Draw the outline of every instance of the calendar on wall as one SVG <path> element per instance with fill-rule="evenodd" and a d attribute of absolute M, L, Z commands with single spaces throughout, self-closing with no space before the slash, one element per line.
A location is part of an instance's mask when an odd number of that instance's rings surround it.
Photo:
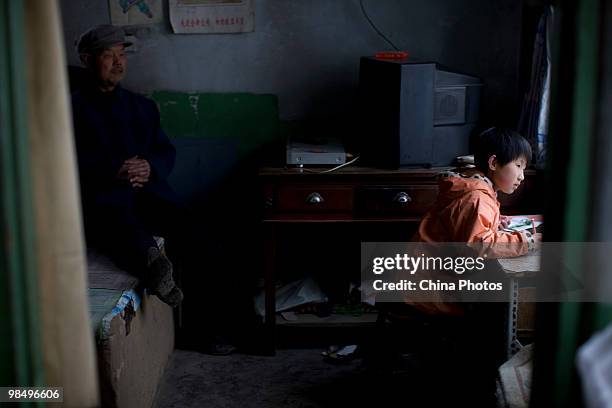
<path fill-rule="evenodd" d="M 169 0 L 169 6 L 170 22 L 175 33 L 188 34 L 192 33 L 196 34 L 203 33 L 235 33 L 250 32 L 254 31 L 254 0 Z"/>

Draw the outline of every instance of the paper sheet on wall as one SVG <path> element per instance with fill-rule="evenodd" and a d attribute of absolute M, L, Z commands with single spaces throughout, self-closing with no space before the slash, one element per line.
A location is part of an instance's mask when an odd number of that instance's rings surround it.
<path fill-rule="evenodd" d="M 193 34 L 204 33 L 233 33 L 250 32 L 254 31 L 254 15 L 253 0 L 169 0 L 169 6 L 170 22 L 175 33 Z"/>
<path fill-rule="evenodd" d="M 111 23 L 114 25 L 134 25 L 151 24 L 161 22 L 162 18 L 162 0 L 109 0 L 109 7 L 111 19 Z"/>

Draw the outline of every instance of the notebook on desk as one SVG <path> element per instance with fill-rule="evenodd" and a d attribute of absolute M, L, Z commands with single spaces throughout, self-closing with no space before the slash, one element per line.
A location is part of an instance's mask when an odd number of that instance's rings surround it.
<path fill-rule="evenodd" d="M 540 268 L 540 262 L 541 254 L 540 249 L 522 256 L 511 258 L 499 258 L 497 259 L 502 267 L 506 273 L 534 273 L 539 272 Z"/>
<path fill-rule="evenodd" d="M 513 258 L 503 258 L 497 259 L 503 268 L 508 273 L 534 273 L 540 271 L 540 263 L 541 251 L 538 250 L 522 256 Z M 534 223 L 537 232 L 541 232 L 538 228 L 543 225 L 543 219 L 542 215 L 517 215 L 515 216 L 510 216 L 510 224 L 503 230 L 512 232 L 517 231 L 522 231 L 526 230 L 531 231 L 534 227 Z"/>
<path fill-rule="evenodd" d="M 526 230 L 531 231 L 535 223 L 536 232 L 542 232 L 538 229 L 543 223 L 543 219 L 542 215 L 517 215 L 515 216 L 510 216 L 510 223 L 504 230 L 509 232 L 520 231 Z"/>

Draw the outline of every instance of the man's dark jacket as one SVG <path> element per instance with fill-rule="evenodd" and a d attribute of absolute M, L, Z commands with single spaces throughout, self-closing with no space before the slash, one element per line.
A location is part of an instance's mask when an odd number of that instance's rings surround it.
<path fill-rule="evenodd" d="M 116 205 L 131 204 L 135 190 L 128 182 L 117 179 L 119 170 L 125 160 L 135 156 L 146 159 L 152 168 L 149 180 L 142 189 L 173 202 L 178 203 L 178 199 L 168 184 L 166 179 L 174 165 L 176 150 L 161 128 L 159 112 L 154 102 L 142 96 L 117 86 L 112 92 L 104 93 L 92 86 L 85 86 L 73 93 L 72 100 L 75 137 L 84 207 L 109 204 Z"/>

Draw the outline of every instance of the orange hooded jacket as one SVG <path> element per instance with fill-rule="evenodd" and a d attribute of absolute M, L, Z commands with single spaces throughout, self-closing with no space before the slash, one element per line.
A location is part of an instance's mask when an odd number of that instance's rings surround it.
<path fill-rule="evenodd" d="M 489 179 L 478 172 L 468 176 L 451 172 L 441 173 L 438 197 L 433 206 L 424 217 L 413 240 L 419 242 L 466 242 L 478 248 L 480 255 L 486 253 L 488 257 L 496 258 L 505 257 L 514 257 L 526 254 L 533 245 L 534 240 L 529 232 L 511 232 L 499 230 L 500 222 L 500 205 L 492 183 Z"/>
<path fill-rule="evenodd" d="M 529 232 L 514 232 L 500 231 L 500 205 L 491 181 L 480 172 L 469 175 L 447 172 L 440 175 L 438 198 L 432 207 L 425 215 L 412 241 L 418 242 L 433 243 L 467 243 L 475 249 L 479 256 L 485 255 L 490 258 L 523 256 L 533 245 L 533 238 Z M 431 292 L 427 296 L 427 301 L 420 300 L 412 293 L 406 294 L 404 302 L 427 314 L 461 315 L 465 312 L 463 306 L 442 293 Z M 430 276 L 427 271 L 418 271 L 423 279 L 434 279 L 435 275 Z"/>

